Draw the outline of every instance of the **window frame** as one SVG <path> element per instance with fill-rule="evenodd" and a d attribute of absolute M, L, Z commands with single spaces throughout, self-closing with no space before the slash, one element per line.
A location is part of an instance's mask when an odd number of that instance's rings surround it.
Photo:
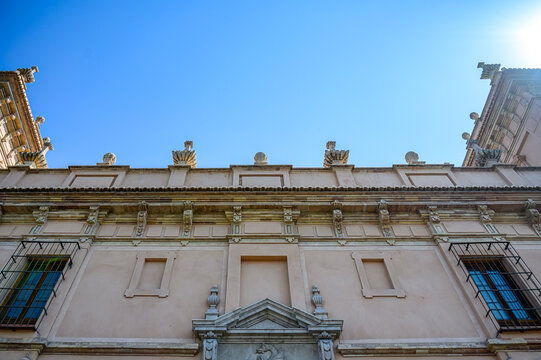
<path fill-rule="evenodd" d="M 50 300 L 52 295 L 56 296 L 56 288 L 60 281 L 64 276 L 64 272 L 67 267 L 71 267 L 71 258 L 67 255 L 38 255 L 30 254 L 26 256 L 26 262 L 18 277 L 14 282 L 10 291 L 4 298 L 0 304 L 0 329 L 30 329 L 35 330 L 38 321 L 46 310 L 46 305 Z M 36 307 L 32 306 L 36 299 L 40 291 L 49 291 L 41 301 L 44 305 Z M 24 305 L 13 306 L 18 301 L 17 297 L 21 294 L 31 290 L 30 296 L 26 297 Z M 41 273 L 35 285 L 30 289 L 25 287 L 29 284 L 28 280 L 32 274 Z M 48 276 L 54 272 L 58 276 L 53 283 L 44 285 Z M 16 317 L 9 317 L 9 312 L 22 307 L 22 308 Z M 28 318 L 26 317 L 32 308 L 36 308 L 37 316 Z M 41 264 L 47 261 L 52 261 L 43 268 Z"/>

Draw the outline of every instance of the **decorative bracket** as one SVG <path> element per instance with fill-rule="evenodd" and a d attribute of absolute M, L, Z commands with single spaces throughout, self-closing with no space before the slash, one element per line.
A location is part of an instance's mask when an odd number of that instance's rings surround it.
<path fill-rule="evenodd" d="M 533 199 L 528 199 L 525 203 L 524 208 L 525 206 L 526 219 L 527 217 L 528 222 L 532 227 L 537 234 L 537 235 L 541 235 L 541 217 L 540 213 L 536 208 L 536 203 Z"/>
<path fill-rule="evenodd" d="M 89 214 L 86 221 L 87 222 L 87 226 L 84 232 L 84 234 L 95 234 L 99 223 L 98 217 L 99 219 L 100 206 L 90 206 L 90 209 Z"/>
<path fill-rule="evenodd" d="M 477 207 L 479 214 L 479 218 L 489 233 L 498 233 L 497 229 L 495 227 L 492 223 L 492 216 L 494 213 L 494 211 L 488 208 L 487 205 L 478 205 Z"/>
<path fill-rule="evenodd" d="M 190 237 L 193 219 L 193 202 L 191 201 L 185 201 L 184 203 L 183 220 L 183 228 L 182 237 Z"/>
<path fill-rule="evenodd" d="M 388 209 L 388 203 L 384 200 L 383 199 L 378 202 L 378 209 L 380 225 L 384 236 L 387 237 L 391 237 L 393 236 L 393 232 L 390 225 L 390 215 Z"/>
<path fill-rule="evenodd" d="M 145 227 L 146 229 L 148 210 L 148 205 L 145 201 L 141 201 L 139 205 L 139 209 L 137 217 L 137 224 L 135 236 L 138 237 L 142 237 L 144 233 Z"/>
<path fill-rule="evenodd" d="M 318 336 L 318 360 L 335 360 L 334 353 L 333 341 L 331 335 L 325 331 L 322 331 Z"/>
<path fill-rule="evenodd" d="M 428 224 L 434 234 L 442 234 L 445 232 L 441 224 L 441 221 L 438 210 L 436 206 L 428 206 Z"/>
<path fill-rule="evenodd" d="M 35 219 L 36 225 L 31 229 L 30 234 L 37 234 L 40 232 L 44 225 L 47 221 L 50 209 L 50 207 L 48 206 L 40 206 L 38 211 L 33 211 L 33 215 Z"/>
<path fill-rule="evenodd" d="M 343 227 L 342 220 L 343 222 L 342 203 L 336 200 L 335 200 L 331 203 L 332 211 L 332 215 L 333 225 L 335 233 L 335 236 L 340 238 L 344 237 Z"/>

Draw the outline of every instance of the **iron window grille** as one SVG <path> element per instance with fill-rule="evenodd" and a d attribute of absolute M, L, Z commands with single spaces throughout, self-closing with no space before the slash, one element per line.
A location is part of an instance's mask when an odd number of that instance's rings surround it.
<path fill-rule="evenodd" d="M 486 242 L 477 242 L 451 243 L 448 250 L 453 253 L 458 265 L 466 276 L 466 281 L 471 285 L 475 292 L 475 297 L 479 299 L 485 311 L 485 316 L 489 318 L 499 332 L 504 331 L 513 331 L 536 330 L 541 329 L 541 309 L 540 305 L 541 291 L 541 284 L 511 244 L 506 241 L 490 241 Z"/>
<path fill-rule="evenodd" d="M 38 241 L 31 241 L 23 240 L 12 255 L 8 262 L 0 272 L 0 328 L 36 330 L 45 315 L 53 299 L 57 294 L 58 289 L 67 272 L 73 264 L 73 258 L 80 247 L 78 241 L 52 241 L 48 240 Z"/>

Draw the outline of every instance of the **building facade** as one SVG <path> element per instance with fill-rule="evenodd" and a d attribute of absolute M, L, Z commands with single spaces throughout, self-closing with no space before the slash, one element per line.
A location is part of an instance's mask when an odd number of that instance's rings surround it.
<path fill-rule="evenodd" d="M 328 142 L 321 169 L 269 164 L 264 153 L 256 153 L 253 164 L 216 169 L 196 168 L 196 155 L 192 142 L 186 141 L 184 150 L 173 151 L 173 165 L 159 169 L 137 169 L 115 165 L 115 155 L 107 153 L 97 166 L 72 166 L 60 169 L 37 168 L 31 164 L 0 170 L 1 206 L 0 237 L 0 359 L 26 360 L 195 359 L 287 360 L 298 359 L 387 359 L 406 358 L 474 360 L 541 359 L 541 219 L 538 209 L 541 199 L 541 168 L 491 161 L 490 148 L 481 141 L 468 143 L 473 161 L 485 156 L 483 167 L 423 163 L 414 152 L 406 154 L 406 163 L 386 168 L 360 168 L 348 163 L 348 150 L 337 150 L 334 142 Z"/>

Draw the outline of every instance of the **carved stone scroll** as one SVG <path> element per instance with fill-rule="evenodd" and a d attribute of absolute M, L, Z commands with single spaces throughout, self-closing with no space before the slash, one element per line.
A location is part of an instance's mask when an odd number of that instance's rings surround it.
<path fill-rule="evenodd" d="M 393 236 L 393 232 L 390 225 L 390 215 L 388 209 L 388 203 L 384 200 L 383 199 L 378 202 L 378 210 L 380 225 L 384 236 L 387 237 L 391 237 Z"/>
<path fill-rule="evenodd" d="M 193 219 L 193 202 L 191 201 L 185 201 L 184 203 L 183 220 L 183 228 L 182 237 L 190 237 Z"/>
<path fill-rule="evenodd" d="M 137 217 L 137 223 L 135 236 L 138 237 L 142 237 L 144 233 L 146 227 L 147 221 L 148 206 L 146 202 L 145 201 L 141 201 L 139 205 L 139 209 Z"/>
<path fill-rule="evenodd" d="M 529 223 L 537 234 L 537 235 L 541 235 L 541 216 L 540 212 L 536 209 L 536 203 L 533 199 L 528 199 L 525 203 L 524 208 L 525 206 L 525 212 L 528 223 Z"/>

